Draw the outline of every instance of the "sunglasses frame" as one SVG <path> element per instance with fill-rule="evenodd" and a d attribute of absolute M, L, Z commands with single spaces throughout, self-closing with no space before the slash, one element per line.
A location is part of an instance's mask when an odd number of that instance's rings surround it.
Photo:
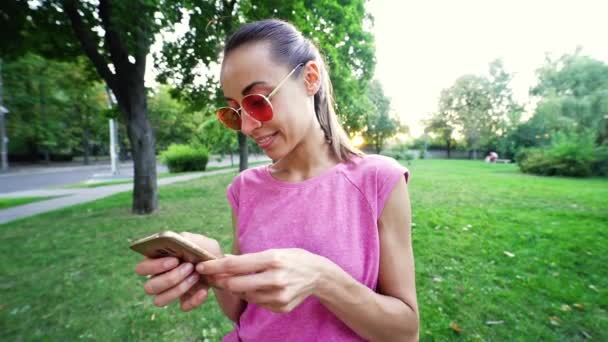
<path fill-rule="evenodd" d="M 242 105 L 237 109 L 230 107 L 221 107 L 216 110 L 216 114 L 219 120 L 222 124 L 228 128 L 233 130 L 240 131 L 240 129 L 236 129 L 229 126 L 221 119 L 220 113 L 226 110 L 230 110 L 234 112 L 238 115 L 240 120 L 242 113 L 244 113 L 251 118 L 259 122 L 269 121 L 273 118 L 274 114 L 274 109 L 271 102 L 272 97 L 277 93 L 280 88 L 291 76 L 298 68 L 304 65 L 304 63 L 300 63 L 293 68 L 284 79 L 280 81 L 278 85 L 274 88 L 268 96 L 261 94 L 250 94 L 245 96 L 241 101 L 242 104 L 248 97 L 259 96 L 263 98 L 270 107 L 271 115 L 269 119 L 265 120 L 260 120 L 255 118 L 248 114 L 246 110 L 244 110 Z"/>

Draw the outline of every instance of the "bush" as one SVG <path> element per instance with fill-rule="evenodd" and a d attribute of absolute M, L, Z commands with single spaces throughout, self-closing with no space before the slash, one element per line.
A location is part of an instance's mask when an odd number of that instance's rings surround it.
<path fill-rule="evenodd" d="M 389 149 L 382 151 L 381 154 L 391 157 L 397 160 L 406 160 L 410 165 L 412 160 L 416 159 L 416 154 L 409 150 L 407 144 L 398 144 Z"/>
<path fill-rule="evenodd" d="M 593 167 L 593 174 L 603 176 L 608 176 L 608 145 L 603 145 L 595 148 L 595 161 Z"/>
<path fill-rule="evenodd" d="M 551 176 L 558 175 L 562 176 L 587 177 L 597 173 L 603 166 L 598 164 L 597 155 L 600 151 L 594 145 L 594 136 L 591 134 L 578 135 L 557 133 L 548 147 L 544 148 L 532 148 L 522 150 L 515 156 L 522 172 Z"/>
<path fill-rule="evenodd" d="M 209 153 L 207 149 L 203 147 L 196 147 L 188 145 L 171 144 L 167 149 L 161 153 L 161 160 L 169 169 L 171 173 L 190 171 L 205 171 L 209 157 Z"/>

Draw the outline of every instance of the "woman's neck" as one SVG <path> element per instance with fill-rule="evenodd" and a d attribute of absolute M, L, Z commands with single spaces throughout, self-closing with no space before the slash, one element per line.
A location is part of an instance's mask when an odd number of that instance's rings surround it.
<path fill-rule="evenodd" d="M 288 181 L 296 182 L 311 178 L 336 165 L 339 161 L 332 152 L 330 144 L 326 141 L 324 133 L 317 121 L 316 124 L 309 130 L 309 134 L 303 138 L 301 142 L 287 155 L 273 165 L 271 169 L 275 177 Z"/>

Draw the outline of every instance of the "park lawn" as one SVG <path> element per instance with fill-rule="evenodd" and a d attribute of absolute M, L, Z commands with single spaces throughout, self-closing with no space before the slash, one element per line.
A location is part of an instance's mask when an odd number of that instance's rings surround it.
<path fill-rule="evenodd" d="M 515 165 L 492 165 L 471 161 L 419 160 L 411 165 L 410 193 L 413 209 L 413 236 L 416 261 L 417 293 L 421 316 L 421 341 L 442 341 L 451 339 L 497 341 L 578 340 L 587 336 L 599 341 L 608 339 L 608 258 L 605 254 L 608 238 L 608 179 L 588 179 L 548 178 L 520 174 Z M 63 339 L 131 340 L 150 339 L 169 341 L 180 340 L 202 340 L 217 341 L 233 327 L 213 300 L 193 312 L 183 314 L 175 304 L 163 309 L 156 308 L 141 287 L 144 280 L 134 274 L 133 267 L 140 257 L 128 249 L 129 241 L 162 229 L 183 230 L 202 233 L 218 239 L 225 249 L 229 249 L 232 233 L 229 207 L 225 197 L 225 188 L 236 172 L 160 187 L 160 211 L 143 218 L 129 214 L 130 193 L 123 193 L 95 202 L 50 213 L 0 226 L 0 252 L 5 256 L 0 264 L 2 295 L 0 306 L 0 328 L 2 340 Z"/>
<path fill-rule="evenodd" d="M 0 210 L 7 209 L 13 207 L 27 204 L 36 202 L 51 199 L 56 197 L 20 197 L 18 198 L 0 198 Z"/>

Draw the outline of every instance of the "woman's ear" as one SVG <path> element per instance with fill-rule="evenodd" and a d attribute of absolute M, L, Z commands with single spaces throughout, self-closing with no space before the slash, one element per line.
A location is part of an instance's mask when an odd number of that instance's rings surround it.
<path fill-rule="evenodd" d="M 303 66 L 304 73 L 304 78 L 306 91 L 309 96 L 314 96 L 319 90 L 321 86 L 321 71 L 317 62 L 315 61 L 310 61 Z"/>

